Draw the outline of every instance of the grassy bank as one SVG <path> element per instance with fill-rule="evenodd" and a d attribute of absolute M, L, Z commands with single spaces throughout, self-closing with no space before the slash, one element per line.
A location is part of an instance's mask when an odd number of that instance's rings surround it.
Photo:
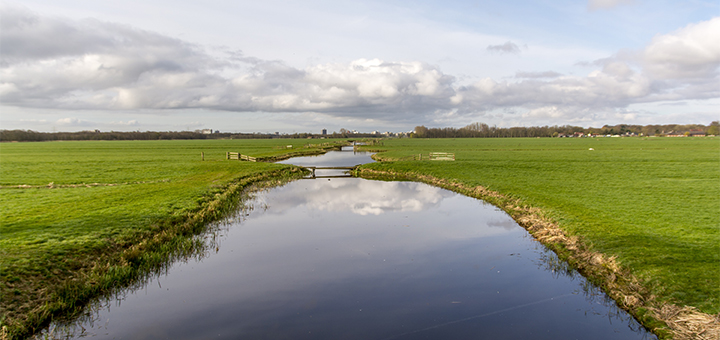
<path fill-rule="evenodd" d="M 203 229 L 207 223 L 230 210 L 244 188 L 256 182 L 284 180 L 301 175 L 290 166 L 225 160 L 225 152 L 232 151 L 263 158 L 281 158 L 291 154 L 311 154 L 323 152 L 320 146 L 305 148 L 306 141 L 290 140 L 214 140 L 210 141 L 138 141 L 90 142 L 0 143 L 0 253 L 0 294 L 1 324 L 7 327 L 9 338 L 22 337 L 32 333 L 54 316 L 76 312 L 90 298 L 131 283 L 179 254 L 190 252 L 201 245 L 191 236 Z M 201 151 L 206 159 L 201 161 Z"/>
<path fill-rule="evenodd" d="M 378 155 L 382 160 L 409 159 L 415 154 L 434 152 L 455 152 L 457 161 L 453 162 L 433 161 L 393 161 L 363 165 L 365 169 L 389 173 L 405 174 L 417 180 L 423 176 L 466 188 L 482 187 L 501 194 L 518 205 L 539 208 L 545 218 L 557 224 L 568 237 L 577 237 L 592 251 L 616 258 L 618 264 L 632 272 L 651 296 L 656 296 L 658 302 L 693 306 L 706 313 L 717 314 L 720 310 L 720 206 L 718 199 L 720 188 L 720 138 L 604 138 L 600 139 L 475 139 L 387 140 L 382 147 L 372 148 L 388 150 Z"/>

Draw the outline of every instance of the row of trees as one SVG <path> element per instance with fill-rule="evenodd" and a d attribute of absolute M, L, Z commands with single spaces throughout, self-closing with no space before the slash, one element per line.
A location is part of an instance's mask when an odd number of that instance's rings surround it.
<path fill-rule="evenodd" d="M 612 126 L 606 125 L 600 128 L 586 128 L 567 125 L 559 126 L 521 127 L 501 128 L 481 123 L 474 123 L 461 128 L 428 128 L 424 126 L 417 126 L 410 137 L 427 138 L 501 138 L 524 137 L 556 137 L 578 133 L 598 135 L 619 135 L 632 134 L 650 136 L 656 135 L 660 136 L 672 133 L 679 133 L 691 131 L 700 131 L 708 135 L 720 135 L 719 122 L 714 120 L 709 126 L 699 124 L 679 125 L 675 124 L 663 125 L 627 125 L 623 124 Z"/>
<path fill-rule="evenodd" d="M 601 128 L 590 128 L 586 129 L 586 133 L 599 134 L 620 134 L 631 133 L 642 134 L 647 136 L 656 135 L 663 135 L 673 133 L 679 133 L 693 131 L 701 131 L 709 135 L 716 135 L 720 134 L 719 121 L 713 121 L 707 126 L 700 124 L 694 124 L 680 125 L 676 124 L 660 125 L 626 125 L 604 126 Z"/>
<path fill-rule="evenodd" d="M 656 135 L 675 134 L 692 131 L 699 131 L 709 135 L 720 135 L 719 121 L 714 121 L 709 125 L 694 124 L 686 125 L 626 125 L 604 126 L 600 128 L 586 128 L 568 125 L 558 126 L 522 127 L 501 128 L 481 123 L 474 123 L 461 128 L 428 128 L 424 126 L 417 126 L 411 137 L 426 138 L 502 138 L 525 137 L 556 137 L 578 133 L 598 135 L 616 135 L 633 134 L 649 136 Z M 70 132 L 39 132 L 28 130 L 0 130 L 0 141 L 50 141 L 73 140 L 161 140 L 184 139 L 265 139 L 282 137 L 274 134 L 220 133 L 204 134 L 200 132 L 181 131 L 177 132 L 104 132 L 92 131 Z M 356 134 L 343 129 L 339 133 L 335 132 L 321 137 L 340 138 L 377 137 L 377 135 L 362 133 Z M 308 133 L 296 133 L 292 135 L 283 135 L 282 138 L 316 138 L 322 136 Z"/>

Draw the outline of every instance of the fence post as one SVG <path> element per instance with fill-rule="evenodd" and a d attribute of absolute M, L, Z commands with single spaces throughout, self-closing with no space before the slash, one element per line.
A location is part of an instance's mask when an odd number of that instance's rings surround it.
<path fill-rule="evenodd" d="M 229 160 L 230 159 L 229 154 L 229 152 L 226 152 L 226 160 Z"/>
<path fill-rule="evenodd" d="M 204 161 L 204 152 L 201 152 L 201 160 Z"/>

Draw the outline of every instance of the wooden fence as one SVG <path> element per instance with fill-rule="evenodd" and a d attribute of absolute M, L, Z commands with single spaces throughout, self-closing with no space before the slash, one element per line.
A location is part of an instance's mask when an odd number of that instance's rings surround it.
<path fill-rule="evenodd" d="M 428 160 L 451 161 L 455 161 L 455 154 L 453 153 L 436 152 L 432 152 L 426 155 L 418 154 L 397 158 L 396 160 L 400 161 L 415 160 Z"/>
<path fill-rule="evenodd" d="M 455 155 L 454 153 L 436 152 L 432 152 L 430 153 L 429 154 L 429 160 L 436 160 L 451 161 L 455 161 Z"/>
<path fill-rule="evenodd" d="M 235 152 L 226 152 L 226 159 L 229 160 L 235 160 L 246 161 L 257 162 L 257 158 L 245 155 Z"/>

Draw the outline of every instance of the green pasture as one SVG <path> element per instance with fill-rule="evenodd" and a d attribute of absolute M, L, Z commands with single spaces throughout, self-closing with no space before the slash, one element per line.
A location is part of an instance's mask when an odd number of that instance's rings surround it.
<path fill-rule="evenodd" d="M 369 168 L 426 174 L 474 186 L 482 185 L 543 209 L 570 234 L 579 236 L 596 251 L 615 256 L 665 301 L 697 307 L 708 313 L 720 313 L 720 138 L 698 138 L 500 139 L 393 139 L 368 148 L 387 150 L 378 156 L 389 161 L 364 165 Z M 318 148 L 305 148 L 306 143 L 321 144 L 330 140 L 284 140 L 81 141 L 73 142 L 0 143 L 0 324 L 18 326 L 18 322 L 35 325 L 42 321 L 24 320 L 29 311 L 42 310 L 45 298 L 71 281 L 84 282 L 78 273 L 108 254 L 121 251 L 158 233 L 158 225 L 188 218 L 236 182 L 291 166 L 224 160 L 227 151 L 265 158 L 322 151 Z M 414 161 L 412 156 L 432 152 L 454 152 L 457 161 Z"/>
<path fill-rule="evenodd" d="M 81 279 L 76 271 L 91 266 L 93 261 L 153 235 L 159 224 L 184 218 L 223 191 L 227 183 L 291 166 L 260 162 L 256 163 L 225 159 L 226 152 L 231 151 L 258 157 L 275 157 L 287 154 L 320 153 L 321 149 L 304 147 L 309 143 L 332 142 L 327 140 L 179 140 L 175 141 L 102 141 L 7 143 L 0 144 L 0 277 L 0 324 L 17 326 L 30 310 L 41 308 L 46 298 L 69 280 Z"/>
<path fill-rule="evenodd" d="M 179 141 L 97 141 L 26 143 L 0 143 L 0 187 L 0 200 L 2 235 L 0 247 L 8 256 L 3 257 L 3 262 L 16 260 L 29 252 L 67 249 L 143 229 L 153 220 L 194 207 L 209 192 L 233 179 L 287 166 L 273 164 L 232 161 L 225 160 L 225 152 L 232 151 L 259 157 L 275 156 L 291 152 L 313 151 L 304 147 L 305 141 L 291 140 L 183 140 Z M 279 149 L 275 147 L 293 145 L 294 149 Z M 201 151 L 206 159 L 201 162 Z M 17 188 L 25 184 L 30 188 Z M 54 189 L 47 188 L 51 182 Z"/>
<path fill-rule="evenodd" d="M 364 165 L 371 169 L 418 173 L 456 181 L 472 186 L 480 185 L 521 200 L 532 206 L 542 208 L 570 234 L 579 236 L 595 250 L 608 255 L 614 255 L 662 299 L 681 305 L 695 306 L 707 313 L 720 313 L 720 138 L 700 137 L 696 138 L 642 138 L 444 139 L 404 139 L 384 141 L 384 146 L 371 148 L 388 150 L 378 155 L 387 160 L 401 160 Z M 431 152 L 454 152 L 457 161 L 414 161 L 411 156 Z"/>
<path fill-rule="evenodd" d="M 237 152 L 257 157 L 270 157 L 314 150 L 304 146 L 332 142 L 332 140 L 262 139 L 258 140 L 190 140 L 136 141 L 75 141 L 36 143 L 0 143 L 0 186 L 25 185 L 46 185 L 52 182 L 56 185 L 90 183 L 122 183 L 144 181 L 156 181 L 182 179 L 212 171 L 222 172 L 235 171 L 237 163 L 216 163 L 225 159 L 226 152 Z M 201 162 L 201 152 L 205 153 L 205 163 Z"/>

